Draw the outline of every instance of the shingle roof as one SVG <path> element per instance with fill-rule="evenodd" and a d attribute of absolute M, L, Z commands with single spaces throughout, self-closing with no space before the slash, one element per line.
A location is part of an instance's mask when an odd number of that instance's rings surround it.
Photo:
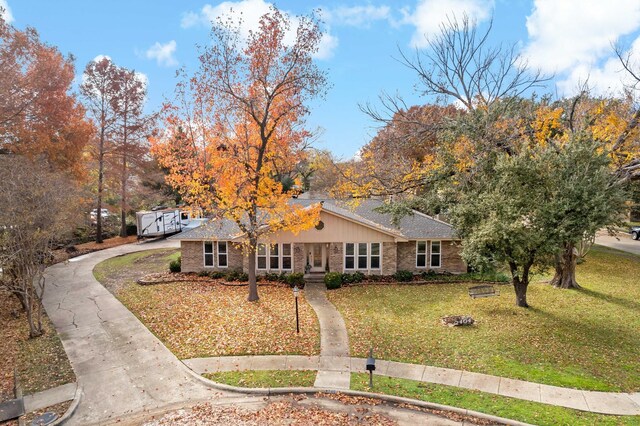
<path fill-rule="evenodd" d="M 378 212 L 374 209 L 383 206 L 383 201 L 371 199 L 360 200 L 355 204 L 333 199 L 300 199 L 292 199 L 292 203 L 305 207 L 323 201 L 323 210 L 376 229 L 388 234 L 409 240 L 426 239 L 457 239 L 455 232 L 451 225 L 416 211 L 412 215 L 404 216 L 394 225 L 392 215 Z M 240 231 L 236 223 L 227 219 L 220 219 L 210 221 L 201 226 L 169 238 L 180 240 L 225 239 L 231 239 L 240 235 Z"/>

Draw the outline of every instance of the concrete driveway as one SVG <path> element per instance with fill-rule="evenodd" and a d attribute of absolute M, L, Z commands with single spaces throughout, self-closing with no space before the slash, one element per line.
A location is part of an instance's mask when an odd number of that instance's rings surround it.
<path fill-rule="evenodd" d="M 206 386 L 193 377 L 182 363 L 130 312 L 93 277 L 93 269 L 96 264 L 108 258 L 136 251 L 177 246 L 175 242 L 159 241 L 150 243 L 125 245 L 75 258 L 66 263 L 57 264 L 47 269 L 47 287 L 44 299 L 44 306 L 48 315 L 57 329 L 83 392 L 81 402 L 68 424 L 81 425 L 106 422 L 142 411 L 153 410 L 185 401 L 203 400 L 225 395 Z M 225 396 L 239 396 L 230 393 Z"/>
<path fill-rule="evenodd" d="M 601 245 L 616 249 L 630 253 L 640 255 L 640 240 L 633 240 L 629 233 L 618 233 L 615 236 L 611 236 L 606 233 L 600 233 L 596 236 L 595 243 Z"/>

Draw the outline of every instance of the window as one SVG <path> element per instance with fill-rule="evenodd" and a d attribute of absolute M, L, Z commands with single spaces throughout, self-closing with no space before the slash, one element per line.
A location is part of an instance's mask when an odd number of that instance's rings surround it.
<path fill-rule="evenodd" d="M 223 241 L 217 243 L 218 255 L 218 267 L 223 268 L 227 268 L 228 264 L 227 242 Z"/>
<path fill-rule="evenodd" d="M 359 243 L 358 246 L 358 269 L 367 269 L 368 262 L 367 261 L 367 243 Z"/>
<path fill-rule="evenodd" d="M 279 246 L 278 244 L 274 244 L 270 246 L 270 264 L 269 262 L 270 269 L 279 269 Z"/>
<path fill-rule="evenodd" d="M 282 269 L 285 270 L 291 270 L 292 268 L 292 248 L 290 243 L 283 243 L 282 246 Z"/>
<path fill-rule="evenodd" d="M 419 268 L 425 268 L 427 267 L 426 256 L 427 246 L 426 241 L 417 241 L 416 244 L 416 267 Z"/>
<path fill-rule="evenodd" d="M 355 269 L 355 244 L 353 243 L 346 243 L 345 246 L 345 269 Z"/>
<path fill-rule="evenodd" d="M 431 247 L 430 264 L 431 268 L 440 268 L 441 266 L 441 242 L 439 241 L 431 241 Z"/>
<path fill-rule="evenodd" d="M 213 267 L 214 265 L 214 248 L 213 242 L 208 241 L 204 241 L 204 266 L 207 267 Z"/>
<path fill-rule="evenodd" d="M 271 244 L 269 245 L 263 243 L 259 243 L 256 250 L 257 264 L 257 270 L 292 270 L 293 268 L 292 243 Z"/>
<path fill-rule="evenodd" d="M 259 243 L 257 247 L 257 269 L 259 269 L 263 270 L 267 269 L 267 248 L 265 244 L 261 243 Z"/>
<path fill-rule="evenodd" d="M 371 243 L 370 252 L 370 269 L 380 269 L 380 243 Z"/>
<path fill-rule="evenodd" d="M 374 270 L 381 269 L 381 243 L 345 243 L 344 268 L 346 270 L 351 270 L 355 269 L 360 270 Z"/>

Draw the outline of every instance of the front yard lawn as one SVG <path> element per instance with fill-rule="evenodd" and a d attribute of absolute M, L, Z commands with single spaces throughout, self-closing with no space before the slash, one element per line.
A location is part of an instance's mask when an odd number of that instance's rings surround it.
<path fill-rule="evenodd" d="M 213 381 L 239 387 L 254 388 L 287 387 L 313 387 L 317 373 L 318 372 L 310 370 L 250 370 L 248 371 L 237 371 L 210 373 L 203 374 L 203 376 Z"/>
<path fill-rule="evenodd" d="M 544 283 L 537 283 L 529 287 L 528 300 L 533 308 L 525 309 L 514 306 L 513 288 L 508 285 L 500 287 L 501 297 L 472 300 L 466 291 L 471 284 L 435 284 L 423 285 L 355 286 L 328 292 L 328 296 L 342 314 L 348 327 L 352 356 L 366 357 L 371 346 L 376 358 L 460 369 L 560 386 L 607 391 L 640 391 L 640 284 L 637 273 L 640 263 L 640 257 L 595 245 L 585 263 L 578 266 L 578 281 L 585 289 L 577 291 L 555 289 Z M 440 317 L 459 314 L 472 316 L 478 323 L 471 327 L 445 327 L 440 324 Z"/>
<path fill-rule="evenodd" d="M 319 353 L 319 326 L 315 313 L 302 296 L 300 300 L 300 334 L 296 335 L 293 291 L 286 285 L 259 285 L 260 301 L 253 303 L 247 302 L 248 287 L 223 285 L 220 281 L 194 281 L 143 286 L 135 283 L 142 269 L 145 273 L 167 271 L 169 261 L 177 256 L 176 252 L 151 252 L 135 253 L 106 260 L 95 267 L 94 274 L 99 281 L 106 285 L 127 308 L 132 312 L 180 359 L 202 357 L 259 354 L 289 354 L 312 355 Z"/>
<path fill-rule="evenodd" d="M 380 376 L 374 377 L 374 389 L 369 388 L 369 375 L 361 373 L 351 374 L 351 389 L 355 390 L 380 393 L 416 399 L 446 405 L 458 407 L 532 424 L 543 426 L 570 425 L 574 426 L 601 425 L 640 425 L 640 416 L 612 416 L 592 413 L 491 394 L 448 386 Z"/>

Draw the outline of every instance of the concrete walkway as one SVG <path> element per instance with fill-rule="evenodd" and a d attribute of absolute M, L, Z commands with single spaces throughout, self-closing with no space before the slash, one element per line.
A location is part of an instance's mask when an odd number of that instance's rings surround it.
<path fill-rule="evenodd" d="M 633 240 L 629 233 L 625 233 L 619 232 L 614 236 L 609 235 L 605 232 L 599 232 L 596 237 L 595 243 L 600 245 L 605 246 L 630 253 L 640 255 L 640 240 Z"/>
<path fill-rule="evenodd" d="M 58 264 L 46 269 L 47 285 L 44 300 L 44 306 L 49 317 L 58 331 L 83 393 L 79 406 L 67 424 L 83 425 L 104 422 L 145 410 L 151 410 L 188 400 L 208 399 L 221 393 L 212 390 L 194 378 L 186 368 L 148 329 L 93 277 L 93 269 L 96 264 L 111 257 L 136 251 L 160 248 L 177 247 L 175 242 L 160 241 L 143 244 L 124 245 L 75 258 L 66 263 Z"/>
<path fill-rule="evenodd" d="M 617 415 L 640 415 L 640 393 L 617 393 L 586 391 L 541 384 L 452 369 L 380 360 L 376 360 L 376 369 L 375 374 L 384 376 L 452 386 L 530 401 L 597 413 Z M 250 356 L 199 358 L 184 360 L 186 365 L 199 374 L 223 371 L 260 370 L 282 369 L 287 370 L 320 370 L 324 367 L 321 361 L 323 357 L 289 356 L 277 356 Z M 366 358 L 345 358 L 336 359 L 339 366 L 347 365 L 346 374 L 353 372 L 365 373 Z"/>
<path fill-rule="evenodd" d="M 305 297 L 316 313 L 320 324 L 321 348 L 318 360 L 318 371 L 314 386 L 319 388 L 340 389 L 350 389 L 349 341 L 346 326 L 343 319 L 335 307 L 326 299 L 326 288 L 324 282 L 307 282 L 304 289 Z"/>

